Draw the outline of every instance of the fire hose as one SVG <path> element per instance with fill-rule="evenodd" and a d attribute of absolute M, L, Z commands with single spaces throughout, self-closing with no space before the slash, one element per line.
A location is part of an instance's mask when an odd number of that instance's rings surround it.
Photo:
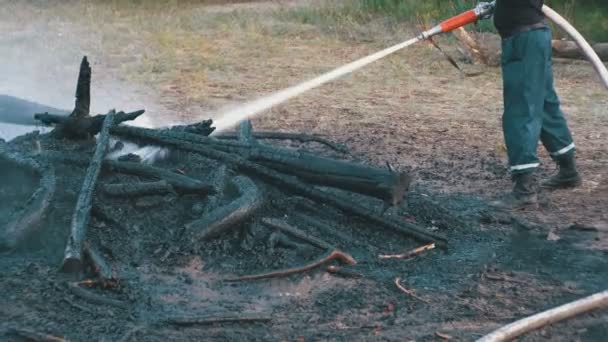
<path fill-rule="evenodd" d="M 481 2 L 475 8 L 448 19 L 410 39 L 355 61 L 339 67 L 315 78 L 277 92 L 246 103 L 233 109 L 220 113 L 214 120 L 217 133 L 234 126 L 243 120 L 250 118 L 307 91 L 351 73 L 365 66 L 414 44 L 440 34 L 449 32 L 482 19 L 489 18 L 493 13 L 496 1 L 491 2 Z M 581 34 L 561 16 L 545 5 L 543 11 L 548 19 L 570 34 L 597 71 L 602 82 L 608 89 L 608 71 L 595 52 Z"/>
<path fill-rule="evenodd" d="M 545 16 L 568 34 L 576 43 L 596 70 L 604 86 L 608 89 L 608 70 L 594 50 L 582 35 L 564 18 L 558 13 L 546 5 L 543 5 L 542 10 Z M 421 39 L 427 39 L 438 34 L 450 32 L 460 27 L 473 23 L 482 18 L 489 17 L 494 10 L 495 5 L 495 1 L 487 3 L 481 3 L 475 8 L 444 21 L 443 22 L 427 31 L 423 32 L 420 36 Z"/>
<path fill-rule="evenodd" d="M 607 89 L 608 87 L 608 70 L 594 50 L 581 34 L 565 19 L 555 11 L 548 6 L 544 5 L 542 9 L 545 16 L 570 35 L 591 63 L 596 70 L 602 82 Z"/>

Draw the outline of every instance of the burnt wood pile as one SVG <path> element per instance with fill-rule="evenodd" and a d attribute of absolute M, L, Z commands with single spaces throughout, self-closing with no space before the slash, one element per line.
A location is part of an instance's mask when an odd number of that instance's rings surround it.
<path fill-rule="evenodd" d="M 103 115 L 90 115 L 90 95 L 91 69 L 85 56 L 82 62 L 77 87 L 75 108 L 69 116 L 43 112 L 34 116 L 41 123 L 55 127 L 49 134 L 28 136 L 36 143 L 22 143 L 29 138 L 16 138 L 17 143 L 0 142 L 0 160 L 30 171 L 39 179 L 39 187 L 11 222 L 0 233 L 0 248 L 6 251 L 17 248 L 38 231 L 45 229 L 45 220 L 57 189 L 56 178 L 64 176 L 55 171 L 58 166 L 79 170 L 82 180 L 72 212 L 61 270 L 94 278 L 105 287 L 115 286 L 118 277 L 104 255 L 89 236 L 92 215 L 120 226 L 120 220 L 112 218 L 114 209 L 106 204 L 121 200 L 120 205 L 132 204 L 138 211 L 153 210 L 155 199 L 189 197 L 203 204 L 187 212 L 196 212 L 196 218 L 170 224 L 175 244 L 162 252 L 164 260 L 184 246 L 222 239 L 228 232 L 247 231 L 252 224 L 273 231 L 268 243 L 294 246 L 308 245 L 321 250 L 311 262 L 297 267 L 235 277 L 227 277 L 225 281 L 241 281 L 283 276 L 309 270 L 334 261 L 343 265 L 356 264 L 355 260 L 349 253 L 323 240 L 324 236 L 313 236 L 302 227 L 312 225 L 320 231 L 331 231 L 326 222 L 310 213 L 328 208 L 357 219 L 372 230 L 385 230 L 425 244 L 433 243 L 440 247 L 446 247 L 445 238 L 398 216 L 385 214 L 386 208 L 399 206 L 406 196 L 411 179 L 407 173 L 394 171 L 391 167 L 376 167 L 348 160 L 348 151 L 345 147 L 315 135 L 281 132 L 256 132 L 249 121 L 243 121 L 235 132 L 213 134 L 213 121 L 207 120 L 194 124 L 161 129 L 152 129 L 121 125 L 142 115 L 144 110 L 129 113 L 112 111 Z M 171 166 L 172 162 L 148 164 L 127 151 L 117 157 L 126 143 L 168 149 L 172 160 L 186 161 L 190 167 L 186 170 Z M 267 142 L 278 140 L 296 141 L 304 144 L 314 142 L 346 158 L 323 157 L 319 152 L 273 145 Z M 291 221 L 273 211 L 274 198 L 284 196 L 283 202 L 295 201 L 313 210 L 294 210 Z M 358 201 L 356 195 L 371 198 L 385 204 L 374 207 Z M 208 174 L 204 176 L 189 171 L 198 167 Z M 84 297 L 79 284 L 72 289 Z"/>

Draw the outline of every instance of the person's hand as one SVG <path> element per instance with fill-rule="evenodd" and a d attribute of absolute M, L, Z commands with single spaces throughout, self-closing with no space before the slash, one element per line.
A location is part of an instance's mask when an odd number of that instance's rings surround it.
<path fill-rule="evenodd" d="M 491 1 L 493 2 L 479 2 L 475 9 L 475 12 L 478 13 L 480 19 L 488 19 L 492 17 L 494 11 L 495 5 L 495 1 Z"/>

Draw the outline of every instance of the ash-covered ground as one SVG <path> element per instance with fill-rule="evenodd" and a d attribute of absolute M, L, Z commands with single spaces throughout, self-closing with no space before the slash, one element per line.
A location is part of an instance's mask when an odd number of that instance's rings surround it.
<path fill-rule="evenodd" d="M 493 213 L 482 199 L 470 195 L 436 194 L 417 184 L 411 188 L 405 204 L 384 214 L 447 236 L 448 249 L 434 249 L 410 259 L 384 260 L 379 255 L 405 252 L 421 245 L 412 239 L 279 188 L 262 179 L 251 177 L 263 195 L 263 206 L 252 218 L 205 242 L 184 234 L 186 224 L 208 214 L 209 196 L 184 193 L 118 198 L 96 191 L 87 239 L 112 266 L 112 284 L 76 285 L 97 296 L 88 299 L 72 289 L 75 283 L 95 278 L 89 270 L 79 274 L 66 274 L 60 270 L 74 208 L 87 166 L 73 164 L 72 159 L 90 159 L 95 149 L 95 140 L 75 142 L 32 133 L 3 144 L 12 151 L 42 161 L 47 155 L 62 156 L 50 160 L 56 176 L 56 190 L 50 207 L 38 229 L 16 250 L 3 254 L 0 261 L 1 310 L 3 339 L 25 340 L 23 331 L 51 334 L 71 341 L 114 340 L 434 340 L 442 334 L 468 341 L 512 320 L 602 290 L 608 280 L 606 252 L 580 249 L 598 235 L 598 231 L 573 229 L 560 233 L 559 242 L 548 238 L 542 228 L 518 214 Z M 320 258 L 325 252 L 303 240 L 277 233 L 260 222 L 265 218 L 281 219 L 353 256 L 358 264 L 341 267 L 343 274 L 327 273 L 325 265 L 292 276 L 253 281 L 227 282 L 228 278 L 301 266 Z M 3 159 L 1 185 L 2 225 L 20 210 L 37 187 L 40 178 Z M 608 333 L 606 312 L 597 312 L 530 334 L 527 340 L 599 341 Z M 168 157 L 154 165 L 207 183 L 216 179 L 222 163 L 191 152 L 172 150 Z M 103 169 L 98 184 L 135 183 L 153 180 Z M 343 193 L 356 201 L 381 212 L 382 202 L 365 196 Z M 228 204 L 238 196 L 230 182 L 216 206 Z M 216 317 L 263 318 L 211 324 L 199 321 Z M 339 157 L 334 151 L 314 145 L 305 146 L 320 154 Z M 302 214 L 322 222 L 323 229 L 299 219 Z M 405 294 L 394 284 L 397 277 L 414 295 Z M 226 176 L 229 180 L 243 174 L 228 166 Z"/>

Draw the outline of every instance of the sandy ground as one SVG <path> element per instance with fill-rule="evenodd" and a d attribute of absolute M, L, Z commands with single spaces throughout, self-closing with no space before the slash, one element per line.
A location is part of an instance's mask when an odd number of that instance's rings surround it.
<path fill-rule="evenodd" d="M 93 69 L 93 108 L 101 113 L 111 108 L 131 110 L 143 107 L 148 110 L 146 125 L 162 125 L 175 122 L 190 122 L 218 115 L 222 110 L 312 77 L 411 36 L 412 28 L 406 25 L 389 27 L 380 19 L 363 26 L 345 21 L 339 28 L 323 23 L 306 23 L 298 6 L 308 6 L 310 2 L 293 1 L 223 6 L 184 5 L 169 9 L 150 6 L 126 6 L 118 3 L 13 1 L 1 0 L 0 27 L 0 92 L 63 108 L 71 108 L 78 63 L 82 55 L 89 55 Z M 500 71 L 495 68 L 484 68 L 481 76 L 465 77 L 449 65 L 437 51 L 424 44 L 419 44 L 344 78 L 303 95 L 256 118 L 253 122 L 255 129 L 316 132 L 348 145 L 356 159 L 378 165 L 388 162 L 400 169 L 411 170 L 417 180 L 415 185 L 436 193 L 461 194 L 487 200 L 509 189 L 510 183 L 505 169 L 506 157 L 500 127 L 502 105 Z M 575 190 L 543 194 L 543 205 L 537 210 L 518 213 L 534 226 L 535 232 L 556 244 L 574 223 L 595 227 L 595 238 L 579 240 L 582 250 L 608 251 L 608 188 L 606 167 L 608 163 L 608 93 L 601 86 L 589 65 L 579 61 L 556 61 L 554 69 L 557 87 L 577 144 L 579 165 L 584 177 L 583 186 Z M 452 323 L 462 330 L 478 331 L 485 322 L 461 317 L 444 317 L 440 326 L 435 319 L 428 329 L 447 328 Z M 497 285 L 487 281 L 474 291 L 489 299 Z M 543 165 L 539 173 L 541 178 L 554 170 L 546 152 L 541 150 Z M 521 310 L 509 317 L 486 317 L 490 325 L 532 312 Z M 386 331 L 384 338 L 397 341 L 402 332 L 395 328 Z M 450 40 L 443 38 L 438 41 L 452 54 L 454 50 Z M 423 330 L 428 322 L 407 322 Z M 544 283 L 542 293 L 553 291 Z M 503 306 L 516 305 L 505 298 Z"/>

